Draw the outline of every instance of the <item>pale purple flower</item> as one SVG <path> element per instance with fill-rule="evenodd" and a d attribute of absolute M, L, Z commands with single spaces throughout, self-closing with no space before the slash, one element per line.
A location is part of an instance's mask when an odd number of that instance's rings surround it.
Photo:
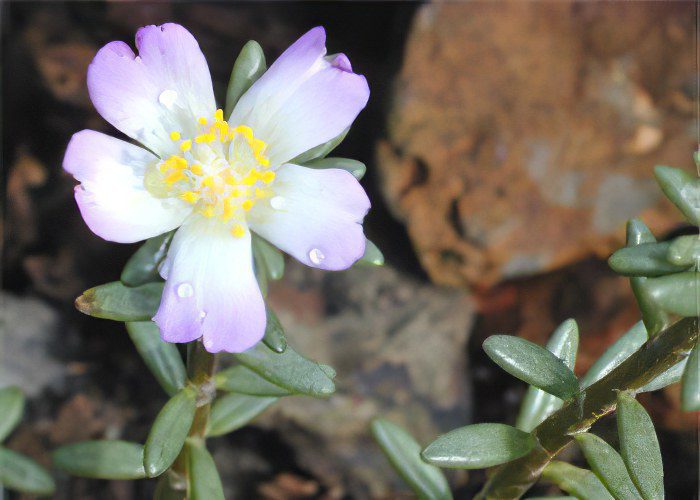
<path fill-rule="evenodd" d="M 88 89 L 97 111 L 116 128 L 145 147 L 137 146 L 95 131 L 84 130 L 72 136 L 62 166 L 80 182 L 74 193 L 84 220 L 93 232 L 109 241 L 131 244 L 178 228 L 160 272 L 166 282 L 160 306 L 155 318 L 165 342 L 188 342 L 202 337 L 208 351 L 242 352 L 262 339 L 266 322 L 265 305 L 254 274 L 250 230 L 303 263 L 320 269 L 341 270 L 349 267 L 364 254 L 365 244 L 362 222 L 371 204 L 359 183 L 349 172 L 338 169 L 314 169 L 288 163 L 300 154 L 335 137 L 349 127 L 368 100 L 369 91 L 365 78 L 354 73 L 346 55 L 326 57 L 324 28 L 316 27 L 294 42 L 241 98 L 227 121 L 216 107 L 208 65 L 194 37 L 177 23 L 140 28 L 136 36 L 137 55 L 123 42 L 110 42 L 99 51 L 88 69 Z"/>

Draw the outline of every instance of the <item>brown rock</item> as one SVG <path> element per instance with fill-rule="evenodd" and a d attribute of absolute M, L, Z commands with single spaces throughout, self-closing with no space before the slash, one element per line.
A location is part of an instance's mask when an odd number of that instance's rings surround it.
<path fill-rule="evenodd" d="M 674 225 L 678 215 L 664 201 L 652 178 L 652 167 L 659 163 L 690 167 L 694 137 L 693 98 L 687 87 L 694 74 L 692 3 L 473 3 L 439 3 L 423 6 L 416 17 L 406 50 L 388 126 L 388 139 L 377 148 L 383 190 L 395 215 L 405 222 L 421 262 L 434 282 L 452 285 L 492 285 L 500 280 L 553 270 L 593 254 L 605 256 L 622 242 L 624 221 L 640 213 L 655 223 L 654 230 L 661 233 Z"/>

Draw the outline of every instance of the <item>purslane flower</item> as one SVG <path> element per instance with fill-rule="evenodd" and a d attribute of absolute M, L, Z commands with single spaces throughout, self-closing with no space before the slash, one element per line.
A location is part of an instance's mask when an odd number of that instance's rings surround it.
<path fill-rule="evenodd" d="M 138 146 L 92 130 L 79 131 L 70 140 L 62 166 L 81 183 L 75 188 L 75 197 L 85 222 L 95 234 L 109 241 L 131 244 L 178 228 L 159 272 L 167 282 L 155 320 L 165 342 L 188 342 L 201 338 L 208 351 L 242 352 L 262 339 L 266 322 L 265 304 L 253 271 L 251 231 L 308 266 L 329 270 L 347 269 L 364 254 L 365 244 L 362 222 L 371 204 L 361 186 L 349 172 L 339 169 L 314 169 L 289 163 L 291 159 L 343 133 L 365 106 L 370 93 L 364 77 L 354 73 L 346 55 L 326 56 L 324 28 L 315 27 L 290 46 L 241 98 L 228 118 L 216 107 L 208 65 L 194 37 L 183 26 L 168 24 L 141 28 L 136 35 L 137 56 L 125 42 L 110 42 L 99 51 L 89 67 L 87 80 L 90 97 L 98 112 L 116 128 L 145 147 Z"/>

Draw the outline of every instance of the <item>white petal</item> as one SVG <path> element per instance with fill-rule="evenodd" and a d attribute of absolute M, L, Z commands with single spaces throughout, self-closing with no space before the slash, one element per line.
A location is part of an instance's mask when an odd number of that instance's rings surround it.
<path fill-rule="evenodd" d="M 63 168 L 82 183 L 75 188 L 75 196 L 84 220 L 93 232 L 106 240 L 124 243 L 140 241 L 171 230 L 179 226 L 192 209 L 182 201 L 173 199 L 164 200 L 153 197 L 144 187 L 143 177 L 146 166 L 159 160 L 152 153 L 140 147 L 95 131 L 84 130 L 73 135 L 65 154 Z"/>

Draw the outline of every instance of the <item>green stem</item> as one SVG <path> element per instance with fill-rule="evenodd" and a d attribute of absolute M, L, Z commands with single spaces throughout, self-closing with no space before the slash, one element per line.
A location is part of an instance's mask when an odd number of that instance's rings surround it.
<path fill-rule="evenodd" d="M 615 410 L 618 391 L 637 390 L 686 357 L 698 339 L 699 318 L 685 318 L 651 338 L 636 352 L 607 375 L 566 402 L 560 410 L 550 416 L 533 431 L 539 442 L 540 446 L 525 456 L 496 468 L 476 499 L 518 499 L 536 482 L 545 466 L 567 445 L 572 441 L 574 435 L 585 432 L 600 418 Z"/>
<path fill-rule="evenodd" d="M 187 358 L 187 371 L 189 382 L 197 388 L 197 406 L 192 425 L 189 432 L 189 436 L 198 440 L 204 440 L 211 410 L 211 403 L 215 395 L 215 385 L 213 377 L 216 366 L 216 355 L 206 351 L 201 340 L 188 343 Z M 182 480 L 177 483 L 187 485 L 187 465 L 186 447 L 184 447 L 171 468 L 174 475 Z"/>

